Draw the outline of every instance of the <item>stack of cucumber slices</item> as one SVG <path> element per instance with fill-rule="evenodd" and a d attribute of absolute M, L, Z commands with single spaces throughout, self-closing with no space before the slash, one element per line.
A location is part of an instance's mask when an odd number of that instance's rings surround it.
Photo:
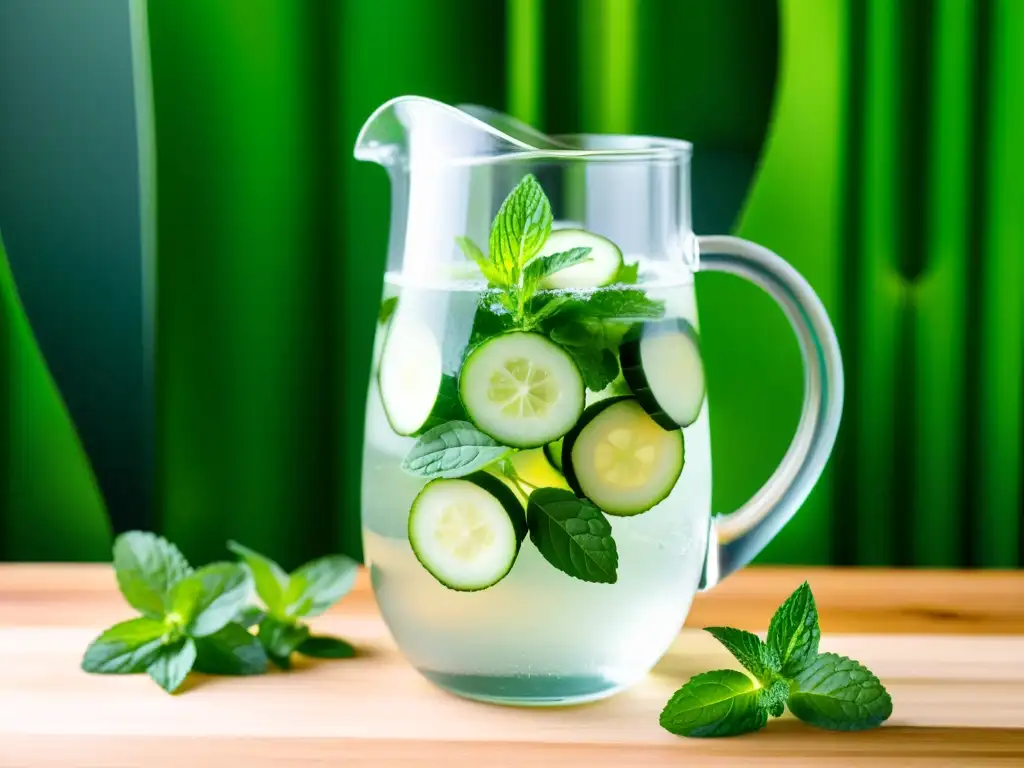
<path fill-rule="evenodd" d="M 664 306 L 636 286 L 637 265 L 624 266 L 621 251 L 608 239 L 581 229 L 549 229 L 545 238 L 509 272 L 508 260 L 488 262 L 476 246 L 468 247 L 508 315 L 493 323 L 482 297 L 473 336 L 457 370 L 443 371 L 441 347 L 424 323 L 400 323 L 392 316 L 379 366 L 378 387 L 388 422 L 398 435 L 419 438 L 401 466 L 426 481 L 409 510 L 408 537 L 414 554 L 435 580 L 455 591 L 477 591 L 498 584 L 512 569 L 527 535 L 547 561 L 570 576 L 592 582 L 615 583 L 618 557 L 608 516 L 625 519 L 653 509 L 671 495 L 684 467 L 684 428 L 697 421 L 706 394 L 697 331 L 684 320 L 664 317 Z M 520 242 L 528 242 L 528 234 L 514 233 Z"/>

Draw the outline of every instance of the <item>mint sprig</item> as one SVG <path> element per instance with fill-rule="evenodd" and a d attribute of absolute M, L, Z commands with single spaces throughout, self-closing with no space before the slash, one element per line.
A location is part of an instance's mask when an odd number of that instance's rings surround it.
<path fill-rule="evenodd" d="M 241 558 L 247 570 L 251 573 L 257 592 L 265 607 L 265 612 L 258 622 L 258 638 L 269 660 L 282 669 L 290 669 L 292 653 L 318 658 L 345 658 L 354 655 L 354 650 L 346 641 L 325 636 L 314 637 L 304 619 L 320 615 L 349 592 L 355 583 L 358 565 L 354 560 L 342 555 L 325 556 L 306 564 L 288 574 L 274 561 L 234 541 L 229 541 L 228 548 Z"/>
<path fill-rule="evenodd" d="M 226 562 L 216 563 L 194 570 L 176 546 L 164 539 L 149 532 L 132 531 L 119 535 L 113 547 L 113 563 L 119 588 L 129 604 L 141 613 L 142 617 L 119 623 L 103 632 L 87 647 L 81 666 L 87 672 L 102 674 L 130 674 L 147 673 L 168 693 L 176 691 L 194 666 L 198 655 L 210 636 L 218 636 L 245 604 L 251 583 L 246 572 L 237 564 Z M 244 653 L 259 643 L 242 629 L 245 638 L 235 635 L 231 651 Z"/>
<path fill-rule="evenodd" d="M 219 675 L 250 675 L 266 673 L 268 657 L 286 668 L 292 650 L 316 658 L 346 658 L 355 654 L 352 646 L 340 639 L 313 636 L 300 618 L 319 615 L 348 592 L 355 580 L 356 563 L 341 556 L 316 559 L 288 575 L 274 562 L 236 543 L 234 548 L 245 552 L 245 564 L 219 561 L 195 570 L 174 544 L 150 532 L 132 531 L 118 535 L 113 547 L 113 564 L 118 585 L 126 601 L 142 615 L 116 624 L 101 633 L 88 645 L 80 665 L 84 671 L 97 674 L 147 674 L 169 694 L 178 690 L 191 671 Z M 267 605 L 266 609 L 247 604 L 254 587 Z M 273 643 L 266 642 L 273 632 L 263 632 L 264 625 L 285 627 Z M 260 637 L 248 631 L 249 626 L 260 626 Z"/>
<path fill-rule="evenodd" d="M 534 174 L 526 174 L 502 203 L 493 222 L 489 239 L 490 258 L 495 267 L 504 277 L 504 284 L 508 286 L 519 286 L 523 267 L 539 251 L 550 234 L 553 220 L 550 202 Z"/>
<path fill-rule="evenodd" d="M 522 330 L 532 330 L 542 321 L 562 312 L 570 311 L 576 316 L 615 317 L 617 312 L 624 316 L 644 318 L 663 316 L 664 303 L 648 298 L 641 289 L 627 287 L 637 281 L 638 265 L 634 263 L 621 267 L 616 285 L 567 295 L 559 291 L 538 289 L 543 279 L 590 259 L 590 247 L 579 247 L 552 254 L 538 255 L 551 232 L 552 216 L 550 202 L 536 178 L 527 173 L 503 201 L 492 223 L 487 254 L 468 237 L 457 237 L 456 242 L 466 257 L 477 265 L 490 286 L 497 291 L 496 304 L 513 316 L 511 325 Z"/>
<path fill-rule="evenodd" d="M 533 324 L 529 315 L 530 302 L 541 280 L 549 275 L 585 260 L 590 249 L 581 247 L 565 253 L 537 256 L 551 232 L 553 217 L 549 200 L 533 174 L 526 174 L 503 201 L 492 223 L 488 244 L 489 253 L 485 254 L 481 248 L 468 237 L 457 237 L 456 242 L 466 257 L 476 263 L 488 283 L 500 290 L 496 300 L 502 308 L 513 316 L 515 326 L 528 330 Z"/>
<path fill-rule="evenodd" d="M 694 676 L 673 695 L 662 711 L 659 721 L 662 727 L 676 735 L 692 737 L 711 737 L 737 735 L 759 730 L 767 724 L 769 717 L 780 717 L 787 705 L 794 716 L 812 726 L 831 730 L 852 731 L 877 727 L 892 714 L 892 699 L 879 679 L 858 662 L 832 653 L 818 653 L 820 630 L 815 602 L 809 585 L 805 581 L 778 609 L 771 620 L 766 643 L 752 633 L 728 627 L 705 628 L 722 643 L 753 677 L 736 670 L 719 670 Z"/>
<path fill-rule="evenodd" d="M 583 374 L 586 386 L 593 391 L 603 390 L 618 374 L 617 343 L 629 325 L 622 320 L 659 319 L 665 314 L 664 302 L 649 297 L 645 291 L 634 286 L 638 279 L 639 264 L 634 262 L 621 266 L 614 285 L 571 292 L 538 288 L 547 277 L 590 259 L 590 247 L 579 247 L 551 254 L 538 255 L 550 234 L 553 217 L 549 200 L 535 176 L 525 175 L 502 203 L 492 224 L 487 254 L 468 237 L 457 237 L 456 241 L 466 258 L 476 263 L 489 286 L 481 297 L 470 343 L 514 329 L 544 333 L 570 353 Z"/>

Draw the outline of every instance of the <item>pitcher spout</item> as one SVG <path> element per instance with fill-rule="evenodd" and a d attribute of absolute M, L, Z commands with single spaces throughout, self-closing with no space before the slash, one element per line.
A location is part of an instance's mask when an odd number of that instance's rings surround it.
<path fill-rule="evenodd" d="M 415 96 L 403 96 L 390 99 L 373 112 L 362 127 L 356 140 L 354 154 L 358 160 L 390 165 L 400 162 L 433 163 L 467 161 L 519 151 L 535 151 L 538 147 L 519 137 L 505 133 L 492 121 L 486 121 L 487 109 L 473 106 L 462 109 L 425 97 Z M 484 119 L 473 114 L 476 110 Z"/>

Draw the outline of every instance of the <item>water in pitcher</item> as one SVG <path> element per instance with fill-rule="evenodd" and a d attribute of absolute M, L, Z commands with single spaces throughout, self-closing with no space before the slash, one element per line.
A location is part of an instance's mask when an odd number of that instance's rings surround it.
<path fill-rule="evenodd" d="M 497 298 L 477 272 L 416 278 L 388 273 L 376 338 L 365 425 L 362 502 L 365 557 L 383 617 L 411 664 L 437 683 L 473 698 L 539 703 L 598 698 L 636 682 L 670 646 L 686 616 L 706 552 L 711 486 L 709 430 L 698 341 L 693 276 L 662 261 L 633 256 L 622 261 L 634 270 L 627 293 L 641 303 L 620 303 L 623 287 L 577 288 L 570 285 L 539 292 L 558 305 L 543 318 L 516 326 L 518 308 Z M 470 426 L 510 449 L 482 471 L 502 484 L 498 489 L 460 479 L 435 479 L 409 471 L 409 458 L 446 402 L 450 420 Z M 614 537 L 615 573 L 607 578 L 608 559 L 599 542 L 592 558 L 566 535 L 586 525 L 601 538 L 594 520 L 573 520 L 559 528 L 558 512 L 576 497 L 586 498 Z M 539 489 L 547 489 L 550 510 L 529 509 Z M 516 505 L 517 525 L 501 509 Z M 573 307 L 599 308 L 598 315 L 574 312 Z M 657 318 L 644 313 L 650 304 L 659 308 Z"/>

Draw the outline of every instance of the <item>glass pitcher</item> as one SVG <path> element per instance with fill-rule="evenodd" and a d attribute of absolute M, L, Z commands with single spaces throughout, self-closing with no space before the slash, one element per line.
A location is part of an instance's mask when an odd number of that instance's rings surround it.
<path fill-rule="evenodd" d="M 693 235 L 690 208 L 690 144 L 679 140 L 617 135 L 549 136 L 483 107 L 454 108 L 425 98 L 401 97 L 384 104 L 368 119 L 356 142 L 355 157 L 385 166 L 391 180 L 391 214 L 386 277 L 368 393 L 362 475 L 362 513 L 365 559 L 382 616 L 403 654 L 430 681 L 463 697 L 517 705 L 569 704 L 604 698 L 643 679 L 679 634 L 694 595 L 747 564 L 795 513 L 822 472 L 837 434 L 843 397 L 840 350 L 824 307 L 807 282 L 786 262 L 765 248 L 734 237 Z M 776 472 L 747 504 L 730 514 L 712 516 L 710 429 L 693 274 L 709 270 L 729 272 L 754 281 L 777 300 L 796 332 L 805 367 L 805 399 L 796 436 Z"/>

